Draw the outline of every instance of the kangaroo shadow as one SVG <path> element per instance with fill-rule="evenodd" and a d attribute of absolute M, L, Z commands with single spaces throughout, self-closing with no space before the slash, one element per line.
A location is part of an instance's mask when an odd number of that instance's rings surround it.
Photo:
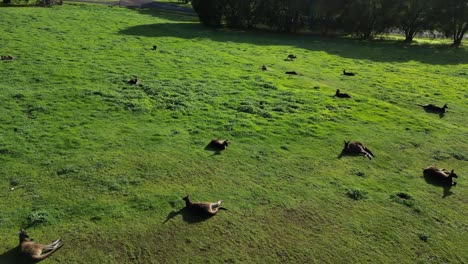
<path fill-rule="evenodd" d="M 352 157 L 359 156 L 363 156 L 362 154 L 354 153 L 349 153 L 344 150 L 342 150 L 340 154 L 336 157 L 339 159 L 340 159 L 345 156 L 354 156 Z"/>
<path fill-rule="evenodd" d="M 19 250 L 18 246 L 7 251 L 0 255 L 0 263 L 5 264 L 33 264 L 34 262 L 25 258 L 19 254 Z"/>
<path fill-rule="evenodd" d="M 452 185 L 445 182 L 441 182 L 440 180 L 435 179 L 428 176 L 424 176 L 425 182 L 434 186 L 442 187 L 443 189 L 443 194 L 442 198 L 444 198 L 453 194 L 452 190 L 451 192 Z"/>
<path fill-rule="evenodd" d="M 439 118 L 443 118 L 444 117 L 446 113 L 445 112 L 435 111 L 430 109 L 424 108 L 424 111 L 427 113 L 434 114 L 438 114 L 439 116 Z"/>
<path fill-rule="evenodd" d="M 210 156 L 216 155 L 220 155 L 221 154 L 221 150 L 218 148 L 214 147 L 210 144 L 208 144 L 208 145 L 204 147 L 204 150 L 208 151 L 212 151 L 214 153 Z"/>
<path fill-rule="evenodd" d="M 186 207 L 183 208 L 177 211 L 173 211 L 168 214 L 165 221 L 164 220 L 163 224 L 167 222 L 173 218 L 179 215 L 182 215 L 182 219 L 186 222 L 191 224 L 205 221 L 211 218 L 213 216 L 211 215 L 206 215 L 191 211 Z"/>

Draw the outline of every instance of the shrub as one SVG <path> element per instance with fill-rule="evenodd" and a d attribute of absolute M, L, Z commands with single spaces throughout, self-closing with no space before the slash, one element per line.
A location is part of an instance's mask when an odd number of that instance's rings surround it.
<path fill-rule="evenodd" d="M 355 200 L 359 200 L 366 199 L 367 197 L 367 192 L 364 191 L 359 189 L 349 189 L 347 192 L 347 196 Z"/>
<path fill-rule="evenodd" d="M 33 212 L 27 216 L 27 223 L 26 223 L 28 227 L 31 227 L 50 222 L 50 217 L 48 212 L 44 211 L 35 211 Z"/>
<path fill-rule="evenodd" d="M 53 5 L 61 5 L 63 4 L 63 0 L 37 0 L 37 2 L 36 3 L 41 6 L 44 6 L 49 7 Z"/>
<path fill-rule="evenodd" d="M 413 207 L 415 203 L 414 199 L 409 195 L 405 193 L 401 192 L 398 193 L 390 196 L 391 199 L 398 203 L 404 204 L 405 205 L 409 207 Z"/>

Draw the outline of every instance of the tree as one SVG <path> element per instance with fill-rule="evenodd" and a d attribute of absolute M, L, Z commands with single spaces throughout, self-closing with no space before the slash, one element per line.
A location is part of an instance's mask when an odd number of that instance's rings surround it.
<path fill-rule="evenodd" d="M 260 0 L 225 0 L 224 16 L 225 16 L 226 23 L 228 27 L 241 28 L 253 28 L 257 22 L 258 9 L 260 5 Z"/>
<path fill-rule="evenodd" d="M 279 31 L 288 32 L 297 32 L 307 24 L 309 9 L 311 1 L 309 0 L 263 0 L 260 6 L 260 9 L 262 13 L 263 22 L 267 25 Z"/>
<path fill-rule="evenodd" d="M 399 0 L 397 7 L 398 11 L 395 13 L 397 14 L 396 21 L 397 27 L 404 31 L 405 37 L 405 42 L 411 42 L 417 34 L 424 29 L 430 29 L 429 15 L 431 8 L 431 0 Z"/>
<path fill-rule="evenodd" d="M 441 30 L 446 36 L 451 36 L 453 40 L 452 46 L 456 47 L 460 46 L 464 36 L 468 29 L 468 0 L 437 0 L 434 17 L 437 21 L 437 29 Z"/>
<path fill-rule="evenodd" d="M 345 4 L 345 0 L 314 0 L 312 4 L 312 11 L 311 15 L 313 20 L 312 28 L 316 23 L 320 29 L 321 35 L 328 35 L 330 30 L 334 30 L 338 28 L 340 23 L 340 20 L 344 11 Z"/>
<path fill-rule="evenodd" d="M 198 15 L 200 20 L 204 25 L 211 26 L 220 26 L 222 20 L 224 9 L 225 4 L 225 0 L 192 0 L 192 6 L 195 11 Z"/>
<path fill-rule="evenodd" d="M 372 38 L 377 34 L 383 32 L 394 24 L 393 19 L 394 19 L 395 1 L 389 0 L 346 0 L 343 17 L 344 29 L 351 33 L 353 33 L 364 39 L 368 39 Z"/>

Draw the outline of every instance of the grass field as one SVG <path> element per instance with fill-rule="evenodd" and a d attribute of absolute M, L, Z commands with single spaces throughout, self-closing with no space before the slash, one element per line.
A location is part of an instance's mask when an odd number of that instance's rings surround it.
<path fill-rule="evenodd" d="M 468 48 L 452 49 L 443 44 L 428 41 L 407 45 L 394 41 L 363 42 L 351 39 L 332 39 L 261 32 L 241 32 L 203 28 L 190 16 L 145 10 L 68 3 L 54 8 L 0 7 L 0 55 L 13 55 L 14 61 L 0 61 L 0 263 L 8 263 L 13 249 L 18 243 L 17 231 L 23 226 L 37 242 L 48 243 L 62 236 L 66 245 L 43 263 L 408 263 L 468 263 L 467 181 L 468 173 Z M 223 198 L 227 210 L 206 221 L 196 221 L 189 215 L 174 213 L 185 206 L 180 198 L 189 192 L 194 200 L 216 201 Z M 421 169 L 432 164 L 454 170 L 460 176 L 452 194 L 443 198 L 444 188 L 426 183 Z M 357 157 L 339 157 L 345 139 L 363 141 L 377 156 L 373 160 Z M 219 155 L 203 149 L 212 138 L 228 138 L 232 144 Z M 449 111 L 443 118 L 426 112 L 415 103 L 449 104 Z M 347 100 L 332 97 L 338 88 L 354 97 Z M 343 68 L 358 73 L 354 78 L 341 75 Z M 137 86 L 125 83 L 135 75 L 142 83 Z M 298 57 L 296 61 L 284 61 L 291 52 Z M 407 200 L 396 198 L 398 192 L 412 196 Z M 298 76 L 285 75 L 284 71 L 298 71 Z M 262 64 L 269 66 L 270 71 L 260 71 Z"/>

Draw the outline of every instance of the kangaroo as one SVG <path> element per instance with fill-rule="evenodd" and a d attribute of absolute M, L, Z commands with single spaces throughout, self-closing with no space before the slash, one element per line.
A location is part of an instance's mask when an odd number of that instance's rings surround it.
<path fill-rule="evenodd" d="M 13 56 L 7 55 L 1 55 L 0 58 L 1 56 L 1 60 L 12 60 L 15 58 Z"/>
<path fill-rule="evenodd" d="M 294 54 L 289 54 L 285 60 L 290 61 L 292 61 L 297 58 Z"/>
<path fill-rule="evenodd" d="M 347 155 L 362 155 L 369 158 L 370 160 L 376 156 L 365 146 L 360 142 L 356 141 L 345 141 L 344 144 L 345 144 L 343 150 L 342 149 L 342 154 Z"/>
<path fill-rule="evenodd" d="M 24 229 L 21 229 L 19 233 L 19 246 L 20 254 L 27 259 L 35 263 L 39 262 L 45 259 L 51 255 L 63 246 L 62 238 L 57 240 L 48 245 L 39 244 L 35 242 L 29 237 Z"/>
<path fill-rule="evenodd" d="M 351 98 L 351 96 L 349 94 L 345 93 L 341 93 L 339 89 L 337 89 L 335 95 L 333 96 L 340 98 Z"/>
<path fill-rule="evenodd" d="M 454 186 L 457 184 L 454 180 L 454 178 L 458 178 L 458 176 L 454 173 L 454 169 L 449 173 L 444 169 L 438 169 L 434 166 L 429 166 L 423 170 L 423 174 L 426 179 L 431 180 L 437 182 L 441 185 L 450 186 Z"/>
<path fill-rule="evenodd" d="M 295 71 L 286 71 L 285 74 L 293 75 L 297 75 L 299 74 Z"/>
<path fill-rule="evenodd" d="M 355 74 L 351 72 L 346 72 L 346 70 L 343 70 L 343 75 L 350 76 L 355 76 Z"/>
<path fill-rule="evenodd" d="M 221 207 L 223 200 L 219 200 L 219 201 L 215 203 L 207 202 L 194 202 L 190 201 L 190 195 L 186 195 L 188 196 L 183 197 L 183 199 L 186 203 L 186 208 L 193 213 L 196 214 L 204 216 L 211 216 L 209 217 L 216 215 L 220 209 L 225 209 Z"/>
<path fill-rule="evenodd" d="M 127 84 L 134 85 L 138 85 L 140 82 L 137 77 L 135 77 L 131 79 L 127 82 Z"/>
<path fill-rule="evenodd" d="M 207 148 L 215 150 L 223 150 L 227 148 L 229 144 L 229 141 L 227 140 L 214 139 L 208 144 Z"/>
<path fill-rule="evenodd" d="M 424 111 L 430 112 L 442 114 L 445 114 L 448 107 L 447 103 L 446 105 L 445 103 L 443 107 L 439 107 L 435 105 L 431 104 L 421 105 L 422 104 L 417 104 L 417 105 L 422 107 L 426 110 Z"/>

